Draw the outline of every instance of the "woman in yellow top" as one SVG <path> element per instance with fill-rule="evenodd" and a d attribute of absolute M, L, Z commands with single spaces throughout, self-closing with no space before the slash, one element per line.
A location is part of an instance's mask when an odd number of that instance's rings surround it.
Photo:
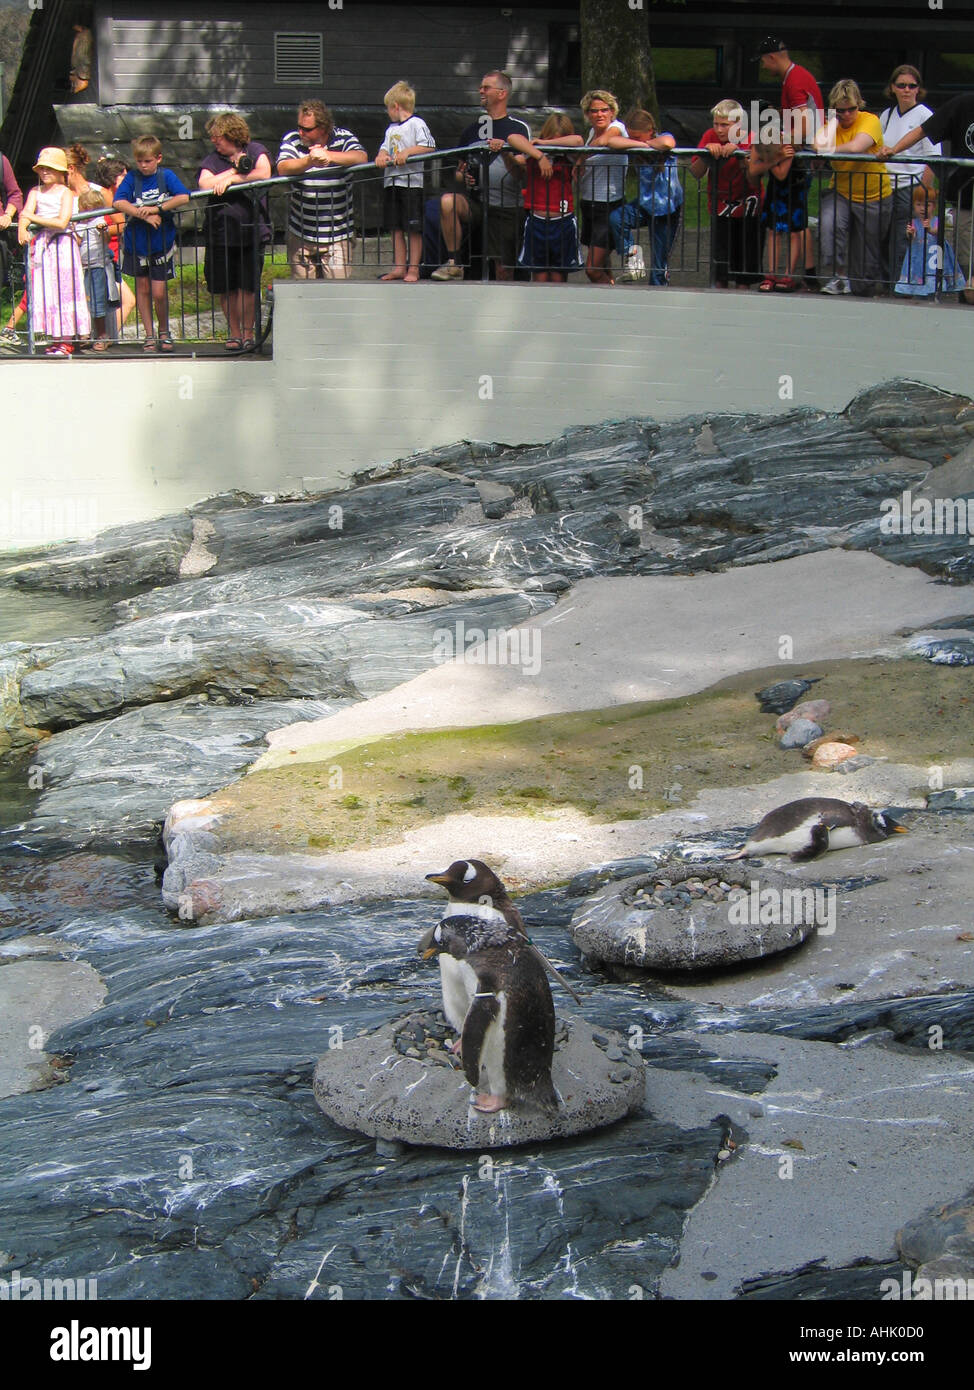
<path fill-rule="evenodd" d="M 892 210 L 891 186 L 884 163 L 862 160 L 832 159 L 833 179 L 829 189 L 822 195 L 820 207 L 820 265 L 824 274 L 833 276 L 823 287 L 823 293 L 872 295 L 883 282 L 882 248 L 887 238 Z M 832 88 L 828 100 L 828 120 L 814 141 L 823 152 L 843 150 L 849 154 L 864 154 L 883 147 L 883 136 L 879 118 L 865 110 L 859 86 L 851 79 L 842 79 Z"/>

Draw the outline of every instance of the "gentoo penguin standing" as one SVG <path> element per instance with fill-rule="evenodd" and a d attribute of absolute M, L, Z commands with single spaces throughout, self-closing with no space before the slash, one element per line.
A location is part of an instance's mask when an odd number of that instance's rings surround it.
<path fill-rule="evenodd" d="M 427 880 L 447 888 L 450 902 L 444 917 L 459 913 L 481 917 L 489 922 L 499 916 L 510 926 L 528 940 L 527 930 L 520 913 L 509 897 L 506 888 L 494 872 L 482 861 L 474 859 L 453 861 L 445 871 L 426 875 Z M 578 994 L 535 945 L 529 942 L 530 947 L 544 967 L 572 996 L 578 1003 L 582 1002 Z M 441 973 L 443 968 L 443 958 L 441 954 Z"/>
<path fill-rule="evenodd" d="M 860 802 L 848 803 L 835 798 L 809 797 L 789 802 L 769 812 L 751 833 L 742 849 L 728 858 L 736 859 L 767 854 L 790 854 L 792 861 L 801 862 L 813 859 L 826 851 L 880 842 L 895 833 L 908 833 L 888 812 L 874 810 Z"/>
<path fill-rule="evenodd" d="M 544 969 L 524 935 L 497 913 L 492 921 L 476 915 L 452 913 L 423 938 L 420 948 L 425 958 L 439 953 L 445 1010 L 451 1023 L 461 1029 L 460 1054 L 466 1080 L 478 1091 L 472 1103 L 479 1112 L 492 1113 L 510 1105 L 553 1111 L 559 1103 L 551 1079 L 555 1021 L 554 1007 Z M 480 1090 L 482 1072 L 486 1074 L 486 1090 Z"/>

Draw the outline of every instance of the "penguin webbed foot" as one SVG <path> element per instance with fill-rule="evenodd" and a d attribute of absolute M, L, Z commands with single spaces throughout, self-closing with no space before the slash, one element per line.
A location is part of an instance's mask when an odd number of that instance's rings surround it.
<path fill-rule="evenodd" d="M 454 1056 L 458 1056 L 460 1054 L 462 1047 L 462 1038 L 457 1038 L 450 1046 L 449 1050 Z"/>
<path fill-rule="evenodd" d="M 494 1113 L 506 1108 L 507 1100 L 505 1096 L 496 1096 L 482 1093 L 476 1095 L 472 1103 L 475 1110 L 482 1113 Z"/>

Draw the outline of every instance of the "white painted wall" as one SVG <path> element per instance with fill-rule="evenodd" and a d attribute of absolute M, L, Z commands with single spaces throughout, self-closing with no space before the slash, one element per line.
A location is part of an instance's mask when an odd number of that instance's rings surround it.
<path fill-rule="evenodd" d="M 800 405 L 841 410 L 858 391 L 896 377 L 910 377 L 953 391 L 970 394 L 970 311 L 956 307 L 725 292 L 467 284 L 386 285 L 351 282 L 277 285 L 273 360 L 173 358 L 141 361 L 0 359 L 0 378 L 7 445 L 0 470 L 0 549 L 72 538 L 126 522 L 160 516 L 232 487 L 258 493 L 341 487 L 360 469 L 464 438 L 516 443 L 548 439 L 571 426 L 639 414 L 668 419 L 695 412 L 787 410 Z M 791 377 L 793 397 L 782 396 L 781 377 Z"/>

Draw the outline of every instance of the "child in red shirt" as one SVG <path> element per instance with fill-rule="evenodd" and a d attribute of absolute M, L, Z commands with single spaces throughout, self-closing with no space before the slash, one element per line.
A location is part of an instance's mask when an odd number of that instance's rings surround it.
<path fill-rule="evenodd" d="M 566 115 L 557 113 L 548 117 L 536 142 L 509 141 L 514 147 L 526 151 L 508 157 L 508 162 L 521 172 L 526 181 L 523 197 L 527 215 L 522 232 L 522 243 L 517 263 L 522 268 L 531 270 L 533 282 L 564 283 L 569 272 L 580 268 L 577 221 L 574 212 L 572 185 L 572 161 L 566 156 L 547 157 L 538 147 L 538 143 L 582 147 L 583 138 L 575 132 L 571 119 Z"/>

